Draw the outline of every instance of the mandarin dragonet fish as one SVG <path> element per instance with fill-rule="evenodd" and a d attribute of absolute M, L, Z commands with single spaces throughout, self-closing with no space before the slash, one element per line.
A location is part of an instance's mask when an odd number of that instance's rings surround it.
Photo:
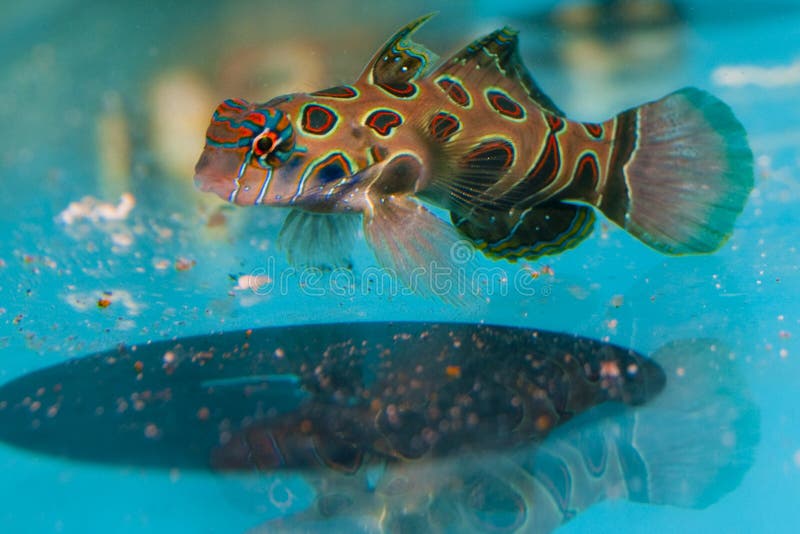
<path fill-rule="evenodd" d="M 416 269 L 437 265 L 454 274 L 458 269 L 450 253 L 454 244 L 466 239 L 490 258 L 533 259 L 573 248 L 592 232 L 596 210 L 652 248 L 672 255 L 713 252 L 727 240 L 753 186 L 753 159 L 745 131 L 728 106 L 705 91 L 689 87 L 621 113 L 601 124 L 571 121 L 539 87 L 520 59 L 517 32 L 506 27 L 475 41 L 436 67 L 437 56 L 410 39 L 431 14 L 402 27 L 374 56 L 356 82 L 313 92 L 282 95 L 260 105 L 236 98 L 223 101 L 214 112 L 194 179 L 197 186 L 235 204 L 292 207 L 277 240 L 291 262 L 309 265 L 338 265 L 347 257 L 362 224 L 364 237 L 381 264 L 407 282 Z M 427 277 L 417 277 L 415 289 L 422 294 L 435 292 Z M 449 211 L 449 223 L 428 208 Z"/>

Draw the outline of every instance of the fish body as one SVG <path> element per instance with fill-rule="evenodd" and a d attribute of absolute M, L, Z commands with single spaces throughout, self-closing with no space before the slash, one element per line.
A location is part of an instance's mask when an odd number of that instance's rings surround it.
<path fill-rule="evenodd" d="M 453 264 L 447 253 L 457 240 L 469 240 L 491 258 L 532 259 L 573 248 L 591 233 L 596 209 L 651 247 L 668 254 L 713 252 L 727 239 L 753 185 L 752 155 L 743 128 L 726 105 L 705 91 L 688 87 L 658 100 L 621 113 L 602 123 L 572 122 L 538 86 L 519 58 L 517 33 L 506 27 L 475 41 L 435 68 L 436 56 L 409 37 L 428 17 L 423 17 L 402 28 L 375 55 L 356 82 L 319 91 L 280 96 L 260 105 L 237 99 L 223 101 L 213 115 L 195 177 L 197 186 L 236 204 L 292 207 L 302 214 L 286 220 L 280 240 L 290 257 L 312 263 L 348 239 L 357 226 L 342 223 L 341 214 L 360 214 L 365 237 L 381 264 L 406 277 L 414 268 Z M 325 239 L 310 234 L 308 221 L 330 228 Z M 443 221 L 426 208 L 426 204 L 449 211 L 451 222 Z"/>

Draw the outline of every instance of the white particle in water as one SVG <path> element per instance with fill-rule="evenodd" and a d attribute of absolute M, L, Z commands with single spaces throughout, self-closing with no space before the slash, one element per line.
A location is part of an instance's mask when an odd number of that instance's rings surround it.
<path fill-rule="evenodd" d="M 734 432 L 728 432 L 722 433 L 721 440 L 723 446 L 729 448 L 734 448 L 736 444 L 736 436 Z"/>
<path fill-rule="evenodd" d="M 158 428 L 155 424 L 149 423 L 151 424 L 146 425 L 144 432 L 146 437 L 150 439 L 155 439 L 159 437 L 160 433 Z"/>

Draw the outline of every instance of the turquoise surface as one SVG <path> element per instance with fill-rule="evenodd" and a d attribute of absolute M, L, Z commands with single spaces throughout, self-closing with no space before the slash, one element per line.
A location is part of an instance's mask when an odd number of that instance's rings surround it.
<path fill-rule="evenodd" d="M 109 346 L 241 328 L 313 322 L 407 319 L 481 321 L 572 332 L 652 352 L 668 340 L 700 336 L 722 339 L 742 362 L 762 418 L 762 436 L 755 464 L 738 489 L 704 511 L 691 511 L 610 500 L 579 515 L 562 532 L 796 532 L 800 526 L 795 509 L 800 497 L 800 262 L 797 227 L 800 222 L 800 8 L 792 2 L 707 1 L 683 4 L 681 19 L 653 38 L 621 40 L 628 30 L 589 36 L 537 15 L 559 7 L 550 2 L 410 2 L 390 7 L 364 2 L 192 2 L 81 2 L 74 0 L 42 1 L 0 6 L 0 357 L 0 381 Z M 524 60 L 544 89 L 570 116 L 593 121 L 689 84 L 706 89 L 728 102 L 747 129 L 757 164 L 756 186 L 728 244 L 711 256 L 670 258 L 657 254 L 606 222 L 579 248 L 529 264 L 495 263 L 511 279 L 536 270 L 526 293 L 495 291 L 475 309 L 461 309 L 407 295 L 378 295 L 361 284 L 337 295 L 326 280 L 303 279 L 274 248 L 283 213 L 277 210 L 232 210 L 216 206 L 191 189 L 191 161 L 202 149 L 202 131 L 190 129 L 197 114 L 204 124 L 217 100 L 234 95 L 265 100 L 284 90 L 290 75 L 303 91 L 350 81 L 391 30 L 434 8 L 441 11 L 418 38 L 442 54 L 506 22 L 521 30 Z M 38 456 L 0 445 L 0 529 L 4 532 L 241 532 L 276 513 L 264 506 L 263 495 L 239 479 L 204 474 L 100 467 Z M 123 210 L 122 192 L 132 193 L 136 204 L 122 220 L 69 219 L 69 205 L 89 196 Z M 253 293 L 241 276 L 267 274 L 275 283 Z M 372 255 L 361 245 L 355 257 L 356 272 L 370 265 Z"/>

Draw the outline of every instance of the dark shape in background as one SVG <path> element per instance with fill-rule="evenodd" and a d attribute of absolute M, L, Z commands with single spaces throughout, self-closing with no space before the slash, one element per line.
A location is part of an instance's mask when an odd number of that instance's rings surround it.
<path fill-rule="evenodd" d="M 663 388 L 664 376 L 658 365 L 627 349 L 571 335 L 504 327 L 414 323 L 356 323 L 265 328 L 125 347 L 80 358 L 22 376 L 0 388 L 0 439 L 13 445 L 53 455 L 96 462 L 174 468 L 205 469 L 302 468 L 322 465 L 353 472 L 368 458 L 403 459 L 509 447 L 541 440 L 553 427 L 595 405 L 612 399 L 635 405 L 646 401 Z M 248 440 L 257 434 L 263 438 L 258 443 Z"/>
<path fill-rule="evenodd" d="M 303 477 L 315 489 L 315 503 L 303 512 L 264 523 L 250 533 L 351 532 L 445 532 L 474 533 L 551 532 L 595 504 L 608 499 L 626 499 L 634 502 L 694 509 L 705 509 L 736 488 L 752 465 L 760 427 L 758 410 L 751 400 L 735 356 L 717 341 L 703 339 L 668 343 L 652 356 L 665 369 L 667 380 L 664 391 L 640 407 L 605 402 L 558 427 L 541 442 L 506 450 L 457 455 L 434 461 L 395 462 L 386 466 L 375 480 L 364 469 L 351 476 L 330 469 L 307 473 Z M 278 508 L 292 491 L 267 470 L 261 481 L 262 501 Z M 250 493 L 258 492 L 258 485 L 251 484 Z"/>
<path fill-rule="evenodd" d="M 597 502 L 610 498 L 694 508 L 706 507 L 737 487 L 752 464 L 759 433 L 759 416 L 729 351 L 707 339 L 666 345 L 650 359 L 624 348 L 572 335 L 507 327 L 443 323 L 354 323 L 265 328 L 125 347 L 80 358 L 22 376 L 0 387 L 0 439 L 18 447 L 79 460 L 154 467 L 251 471 L 246 492 L 283 511 L 292 489 L 284 486 L 275 469 L 293 468 L 314 491 L 314 503 L 302 512 L 265 523 L 257 532 L 378 531 L 549 532 Z"/>

